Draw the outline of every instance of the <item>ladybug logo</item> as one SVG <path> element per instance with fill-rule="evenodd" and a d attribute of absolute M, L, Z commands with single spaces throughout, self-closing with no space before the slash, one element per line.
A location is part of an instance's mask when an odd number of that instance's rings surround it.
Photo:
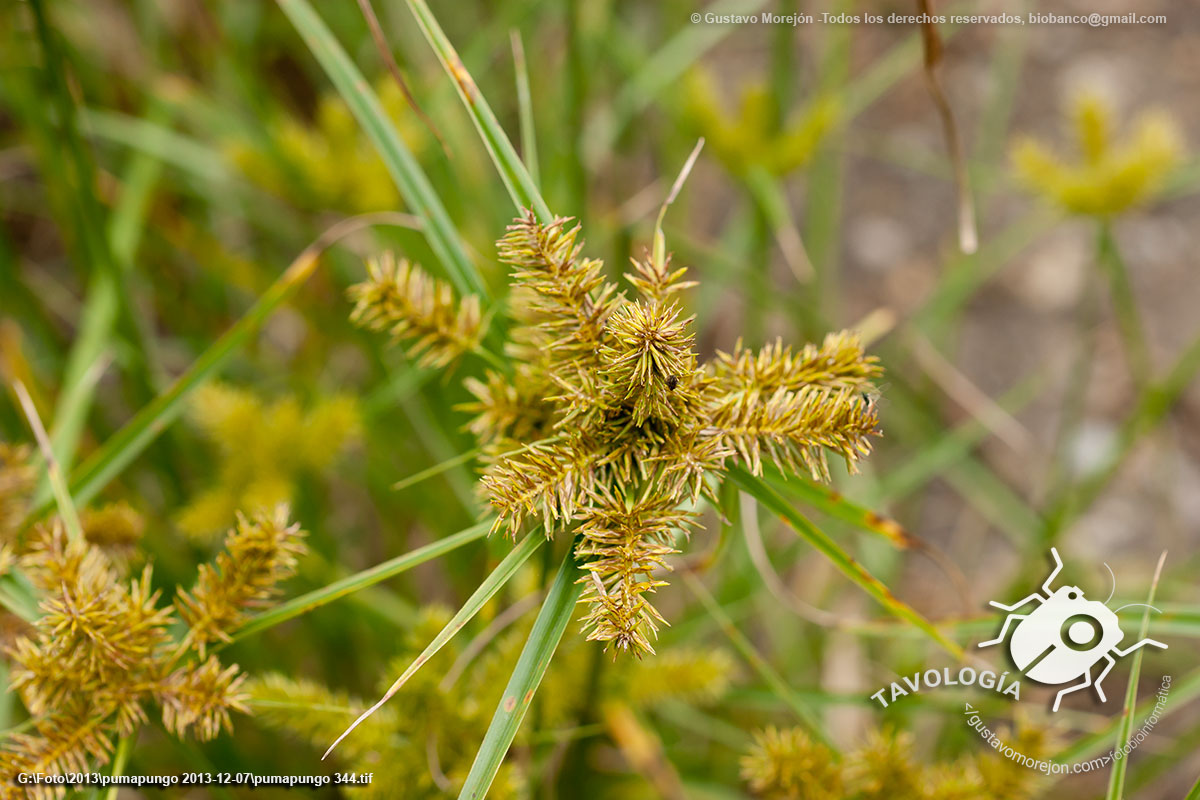
<path fill-rule="evenodd" d="M 1055 686 L 1071 684 L 1059 691 L 1053 704 L 1053 711 L 1057 711 L 1064 695 L 1090 687 L 1094 688 L 1101 701 L 1107 702 L 1101 683 L 1120 657 L 1124 657 L 1140 647 L 1148 645 L 1166 649 L 1168 645 L 1152 639 L 1143 639 L 1123 648 L 1118 645 L 1124 636 L 1116 613 L 1137 603 L 1110 610 L 1105 602 L 1087 600 L 1079 587 L 1066 585 L 1055 590 L 1051 585 L 1063 566 L 1056 549 L 1050 548 L 1055 567 L 1042 586 L 1042 592 L 1035 592 L 1011 605 L 990 601 L 992 606 L 1008 612 L 1015 612 L 1032 603 L 1038 604 L 1027 614 L 1008 613 L 997 637 L 980 643 L 979 648 L 1003 643 L 1010 629 L 1015 624 L 1009 643 L 1009 652 L 1018 670 L 1027 677 L 1039 683 Z M 1099 666 L 1099 674 L 1093 677 L 1092 670 Z"/>

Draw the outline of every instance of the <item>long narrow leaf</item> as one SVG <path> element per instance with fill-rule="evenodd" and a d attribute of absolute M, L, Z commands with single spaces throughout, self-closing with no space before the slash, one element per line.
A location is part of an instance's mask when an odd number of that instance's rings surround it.
<path fill-rule="evenodd" d="M 152 155 L 143 152 L 137 154 L 124 179 L 119 203 L 107 220 L 106 236 L 111 254 L 116 264 L 116 274 L 95 270 L 81 316 L 78 332 L 69 355 L 62 386 L 52 419 L 51 438 L 55 455 L 63 469 L 70 471 L 91 406 L 98 377 L 97 365 L 102 363 L 117 321 L 123 292 L 118 283 L 132 271 L 134 257 L 144 225 L 150 197 L 161 169 L 161 162 Z M 50 487 L 43 485 L 35 495 L 34 503 L 46 501 Z"/>
<path fill-rule="evenodd" d="M 759 479 L 736 467 L 729 474 L 731 479 L 766 507 L 778 515 L 803 538 L 829 559 L 839 570 L 874 598 L 890 613 L 918 627 L 941 646 L 957 658 L 963 658 L 962 648 L 948 638 L 923 616 L 899 599 L 881 582 L 869 573 L 853 558 L 781 497 L 775 490 Z"/>
<path fill-rule="evenodd" d="M 549 223 L 554 217 L 530 175 L 476 84 L 424 0 L 408 0 L 408 4 L 421 29 L 455 86 L 474 123 L 503 182 L 519 212 L 530 207 L 544 223 Z"/>
<path fill-rule="evenodd" d="M 479 586 L 462 607 L 432 641 L 392 685 L 378 702 L 364 712 L 333 742 L 322 757 L 326 758 L 353 730 L 387 702 L 413 675 L 462 630 L 465 626 L 500 589 L 510 580 L 515 573 L 547 539 L 539 530 L 534 530 L 512 549 L 500 563 Z"/>
<path fill-rule="evenodd" d="M 567 552 L 524 646 L 459 796 L 459 800 L 484 798 L 518 730 L 572 615 L 583 586 L 577 582 L 581 572 L 575 561 L 572 548 Z"/>
<path fill-rule="evenodd" d="M 1169 716 L 1179 709 L 1183 708 L 1200 696 L 1200 670 L 1195 670 L 1181 680 L 1171 682 L 1170 702 L 1159 708 L 1159 700 L 1156 695 L 1149 698 L 1131 716 L 1134 725 L 1140 725 L 1146 722 L 1152 714 L 1158 713 L 1160 719 Z M 1111 747 L 1113 736 L 1125 721 L 1125 715 L 1117 717 L 1100 729 L 1077 739 L 1054 756 L 1055 761 L 1066 764 L 1082 759 L 1092 758 Z"/>
<path fill-rule="evenodd" d="M 1135 652 L 1132 659 L 1122 715 L 1115 748 L 1119 750 L 1125 748 L 1133 735 L 1134 717 L 1141 666 L 1145 651 L 1144 646 Z M 1107 800 L 1122 800 L 1129 756 L 1114 760 L 1106 796 Z M 1164 550 L 1157 564 L 1146 601 L 1147 607 L 1144 611 L 1137 639 L 1138 642 L 1147 638 L 1151 610 L 1166 556 Z"/>
<path fill-rule="evenodd" d="M 236 641 L 302 615 L 354 593 L 365 589 L 486 536 L 492 524 L 491 519 L 483 522 L 352 575 L 278 605 L 251 618 L 234 633 L 232 638 Z"/>
<path fill-rule="evenodd" d="M 850 500 L 838 492 L 804 477 L 784 479 L 782 475 L 772 473 L 768 479 L 772 487 L 782 494 L 788 495 L 850 525 L 881 536 L 899 548 L 906 549 L 919 545 L 920 541 L 896 521 Z"/>
<path fill-rule="evenodd" d="M 480 273 L 470 259 L 440 199 L 414 157 L 399 135 L 367 82 L 307 0 L 278 0 L 280 6 L 293 24 L 375 146 L 408 206 L 425 222 L 424 231 L 431 248 L 460 292 L 489 296 Z"/>
<path fill-rule="evenodd" d="M 520 126 L 520 136 L 523 161 L 534 184 L 539 183 L 539 168 L 537 150 L 537 141 L 528 68 L 524 47 L 519 30 L 514 27 L 510 32 L 513 55 Z"/>

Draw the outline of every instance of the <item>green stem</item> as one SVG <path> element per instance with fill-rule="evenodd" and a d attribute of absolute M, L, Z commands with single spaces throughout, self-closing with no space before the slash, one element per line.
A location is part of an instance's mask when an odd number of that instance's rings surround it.
<path fill-rule="evenodd" d="M 120 738 L 113 760 L 111 774 L 114 778 L 123 775 L 131 755 L 136 733 Z M 117 800 L 120 786 L 113 784 L 104 794 L 104 800 Z"/>
<path fill-rule="evenodd" d="M 1134 410 L 1123 422 L 1117 434 L 1117 443 L 1104 464 L 1095 470 L 1064 494 L 1046 514 L 1055 520 L 1055 531 L 1060 531 L 1076 517 L 1088 509 L 1116 475 L 1123 463 L 1143 435 L 1152 430 L 1162 421 L 1200 370 L 1200 336 L 1186 348 L 1166 376 L 1160 381 L 1145 388 Z"/>
<path fill-rule="evenodd" d="M 1136 385 L 1141 388 L 1148 382 L 1151 370 L 1151 362 L 1146 336 L 1127 267 L 1120 253 L 1110 220 L 1104 219 L 1099 224 L 1097 247 L 1097 260 L 1109 280 L 1112 299 L 1118 325 Z"/>
<path fill-rule="evenodd" d="M 1098 302 L 1096 281 L 1088 275 L 1078 311 L 1078 350 L 1067 378 L 1059 421 L 1052 450 L 1053 455 L 1045 483 L 1048 488 L 1046 506 L 1048 510 L 1044 519 L 1040 539 L 1042 544 L 1055 541 L 1065 522 L 1054 511 L 1062 508 L 1062 500 L 1071 490 L 1073 480 L 1071 475 L 1072 467 L 1070 463 L 1073 440 L 1078 433 L 1086 407 L 1087 388 L 1090 382 L 1095 358 L 1098 318 Z"/>

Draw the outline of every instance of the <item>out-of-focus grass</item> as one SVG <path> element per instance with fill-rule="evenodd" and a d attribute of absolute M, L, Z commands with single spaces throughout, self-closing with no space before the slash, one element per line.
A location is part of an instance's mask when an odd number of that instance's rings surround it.
<path fill-rule="evenodd" d="M 0 373 L 6 382 L 23 368 L 80 507 L 102 498 L 133 498 L 150 522 L 145 547 L 163 587 L 187 581 L 204 554 L 172 528 L 172 513 L 206 484 L 208 464 L 192 434 L 174 425 L 195 388 L 216 376 L 270 393 L 286 387 L 305 397 L 346 387 L 361 395 L 367 445 L 339 476 L 299 487 L 297 508 L 327 569 L 298 579 L 294 599 L 249 622 L 230 649 L 245 667 L 309 674 L 371 694 L 400 632 L 387 616 L 362 614 L 344 596 L 389 579 L 387 592 L 415 605 L 435 599 L 460 607 L 510 547 L 482 536 L 471 468 L 455 460 L 472 448 L 452 407 L 466 398 L 457 385 L 416 367 L 347 326 L 343 289 L 360 275 L 359 254 L 380 245 L 402 248 L 475 293 L 494 296 L 502 282 L 491 247 L 518 202 L 582 215 L 594 250 L 618 265 L 648 238 L 656 203 L 632 201 L 690 150 L 683 105 L 673 88 L 694 64 L 723 64 L 734 27 L 681 25 L 693 8 L 677 2 L 628 15 L 601 4 L 508 1 L 441 18 L 443 34 L 422 2 L 376 9 L 415 91 L 448 140 L 449 159 L 411 117 L 388 118 L 369 88 L 384 73 L 354 4 L 279 4 L 214 3 L 176 21 L 148 2 L 119 9 L 54 4 L 12 7 L 3 37 L 4 224 L 0 228 L 0 314 L 16 326 L 0 338 Z M 1039 210 L 988 226 L 974 256 L 936 254 L 937 279 L 879 348 L 892 377 L 883 416 L 887 439 L 865 477 L 837 480 L 843 503 L 807 484 L 771 480 L 766 487 L 780 503 L 817 511 L 812 527 L 930 619 L 935 634 L 962 646 L 991 629 L 983 618 L 956 623 L 957 611 L 938 607 L 881 537 L 853 534 L 868 509 L 886 512 L 919 535 L 929 503 L 952 503 L 1035 572 L 1048 542 L 1057 542 L 1115 486 L 1138 448 L 1148 448 L 1200 368 L 1200 339 L 1156 368 L 1146 349 L 1119 223 L 1104 229 L 1100 262 L 1137 376 L 1137 392 L 1120 417 L 1114 446 L 1082 476 L 1067 470 L 1045 500 L 1013 484 L 989 454 L 990 432 L 979 417 L 957 411 L 909 353 L 906 332 L 916 329 L 952 361 L 975 303 L 1029 249 L 1065 223 L 1057 212 Z M 897 36 L 864 59 L 859 29 L 825 29 L 815 55 L 775 32 L 769 47 L 775 70 L 754 66 L 784 111 L 820 90 L 842 109 L 837 134 L 824 140 L 810 167 L 791 175 L 728 181 L 714 163 L 703 164 L 669 220 L 667 236 L 705 279 L 696 307 L 742 312 L 755 344 L 781 331 L 809 333 L 842 323 L 859 289 L 848 277 L 844 247 L 854 215 L 847 163 L 864 158 L 895 170 L 896 152 L 864 145 L 861 117 L 919 73 L 919 37 Z M 737 650 L 753 654 L 740 694 L 759 698 L 751 710 L 732 700 L 701 712 L 686 706 L 650 716 L 667 756 L 685 778 L 737 786 L 733 732 L 846 699 L 826 686 L 822 663 L 843 631 L 862 641 L 862 679 L 871 685 L 902 665 L 939 663 L 916 626 L 873 618 L 830 632 L 791 617 L 771 600 L 736 536 L 735 502 L 697 538 L 710 555 L 688 579 L 702 602 L 674 589 L 681 612 L 661 649 L 686 641 L 720 643 L 733 631 Z M 359 231 L 325 256 L 305 248 L 350 209 L 303 210 L 291 199 L 312 186 L 301 173 L 287 186 L 256 186 L 229 156 L 230 138 L 247 138 L 282 160 L 261 119 L 310 119 L 318 97 L 339 92 L 381 154 L 380 179 L 396 181 L 405 206 L 420 230 Z M 125 772 L 166 772 L 164 765 L 225 771 L 310 772 L 317 762 L 241 717 L 236 739 L 196 747 L 150 732 L 130 752 Z M 1025 44 L 995 48 L 972 160 L 982 215 L 1012 201 L 1004 151 L 1025 91 Z M 829 577 L 764 514 L 764 536 L 791 587 L 825 607 L 855 606 L 857 588 Z M 515 738 L 521 715 L 502 715 L 471 781 L 480 786 L 514 740 L 513 757 L 551 774 L 563 745 L 544 739 L 535 705 L 524 721 L 534 738 Z M 1176 601 L 1150 622 L 1151 635 L 1174 636 L 1162 670 L 1185 664 L 1199 633 L 1194 588 L 1169 579 L 1160 594 Z M 570 605 L 563 585 L 555 618 L 542 620 L 513 678 L 513 693 L 535 689 Z M 809 286 L 780 271 L 779 238 L 797 232 L 815 273 Z M 1044 402 L 1047 378 L 1035 373 L 997 401 L 1013 414 Z M 938 748 L 968 748 L 931 696 L 911 698 L 913 712 L 939 721 Z M 1099 752 L 1116 730 L 1089 720 L 1061 759 Z M 1193 675 L 1172 687 L 1172 713 L 1182 738 L 1197 733 L 1185 712 L 1197 694 Z M 618 783 L 603 762 L 566 757 L 571 782 Z M 486 115 L 438 66 L 460 62 L 491 103 Z M 0 434 L 9 441 L 29 438 L 16 404 L 0 404 Z M 6 606 L 32 614 L 28 589 L 10 574 L 0 586 Z M 1168 182 L 1170 197 L 1193 197 L 1200 181 L 1191 161 Z M 716 745 L 695 744 L 696 715 L 711 717 Z M 1174 780 L 1196 764 L 1184 755 L 1155 769 Z M 942 165 L 940 151 L 900 151 L 909 161 Z M 725 326 L 703 334 L 704 347 L 730 347 Z M 107 29 L 132 42 L 130 60 L 104 40 Z M 526 66 L 514 67 L 510 28 L 525 45 Z M 54 501 L 45 485 L 30 519 L 50 513 Z M 553 590 L 557 552 L 546 546 L 545 581 Z M 713 10 L 751 12 L 764 4 L 728 1 Z M 1140 785 L 1141 753 L 1129 763 L 1128 785 Z M 405 475 L 421 482 L 393 492 Z"/>

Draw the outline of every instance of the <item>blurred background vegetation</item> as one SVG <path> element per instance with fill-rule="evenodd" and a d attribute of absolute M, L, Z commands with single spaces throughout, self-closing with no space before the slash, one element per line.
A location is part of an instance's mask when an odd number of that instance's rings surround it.
<path fill-rule="evenodd" d="M 1168 16 L 1162 26 L 944 26 L 940 76 L 964 146 L 980 242 L 974 254 L 960 251 L 953 167 L 925 77 L 920 30 L 900 25 L 692 25 L 697 4 L 507 0 L 436 6 L 434 12 L 555 212 L 581 219 L 587 250 L 616 275 L 650 243 L 657 211 L 698 136 L 708 142 L 664 226 L 668 245 L 700 286 L 688 294 L 700 356 L 775 341 L 818 341 L 829 329 L 858 328 L 887 371 L 879 402 L 884 437 L 859 476 L 834 475 L 835 499 L 769 473 L 767 482 L 946 634 L 970 647 L 996 626 L 985 601 L 1021 597 L 1046 574 L 1049 545 L 1063 552 L 1069 580 L 1098 600 L 1115 572 L 1117 601 L 1143 602 L 1160 551 L 1169 551 L 1149 632 L 1171 646 L 1143 664 L 1143 705 L 1166 673 L 1175 677 L 1167 717 L 1131 759 L 1125 796 L 1178 799 L 1197 782 L 1200 595 L 1200 338 L 1195 254 L 1200 251 L 1200 21 L 1190 0 L 1143 1 L 1136 12 Z M 238 511 L 287 502 L 309 537 L 286 596 L 301 595 L 472 526 L 482 517 L 461 382 L 350 323 L 346 288 L 364 279 L 363 257 L 390 247 L 446 276 L 422 232 L 384 226 L 350 236 L 277 308 L 281 274 L 325 229 L 352 214 L 408 210 L 382 159 L 288 17 L 273 2 L 8 2 L 0 58 L 0 439 L 34 443 L 12 385 L 21 381 L 49 430 L 80 507 L 134 516 L 130 567 L 152 561 L 156 587 L 191 586 Z M 1080 691 L 1054 716 L 1027 681 L 1020 706 L 944 689 L 880 709 L 868 696 L 900 675 L 953 663 L 912 627 L 893 621 L 750 495 L 729 495 L 724 523 L 711 513 L 680 562 L 690 573 L 659 594 L 667 618 L 656 659 L 613 662 L 571 628 L 493 792 L 542 797 L 927 797 L 1114 796 L 1108 772 L 1055 780 L 993 762 L 959 716 L 963 696 L 1044 756 L 1095 757 L 1114 746 L 1129 662 L 1109 676 L 1107 705 Z M 395 797 L 452 795 L 470 766 L 554 564 L 546 546 L 446 651 L 329 763 L 317 760 L 327 743 L 408 664 L 512 546 L 494 535 L 233 644 L 223 654 L 250 676 L 248 714 L 234 714 L 232 732 L 204 744 L 141 725 L 126 773 L 375 771 L 374 794 Z M 432 128 L 404 101 L 355 3 L 313 2 L 431 182 L 492 296 L 503 298 L 506 278 L 493 244 L 516 213 L 467 112 L 405 3 L 375 3 L 382 30 Z M 188 412 L 131 446 L 127 426 L 198 360 L 222 351 L 201 388 L 168 407 Z M 723 13 L 914 12 L 909 3 L 719 0 Z M 939 11 L 1125 13 L 1121 3 L 961 1 Z M 898 549 L 848 519 L 847 509 L 874 508 L 945 555 Z M 13 530 L 52 498 L 40 479 L 25 498 L 0 492 L 0 523 Z M 838 758 L 796 730 L 798 708 L 813 716 Z M 28 724 L 17 696 L 0 702 L 0 727 Z M 459 372 L 481 376 L 486 363 L 468 354 Z M 208 787 L 195 796 L 243 796 L 243 790 Z M 436 473 L 397 489 L 392 484 L 441 464 Z M 7 641 L 23 630 L 10 615 Z"/>

